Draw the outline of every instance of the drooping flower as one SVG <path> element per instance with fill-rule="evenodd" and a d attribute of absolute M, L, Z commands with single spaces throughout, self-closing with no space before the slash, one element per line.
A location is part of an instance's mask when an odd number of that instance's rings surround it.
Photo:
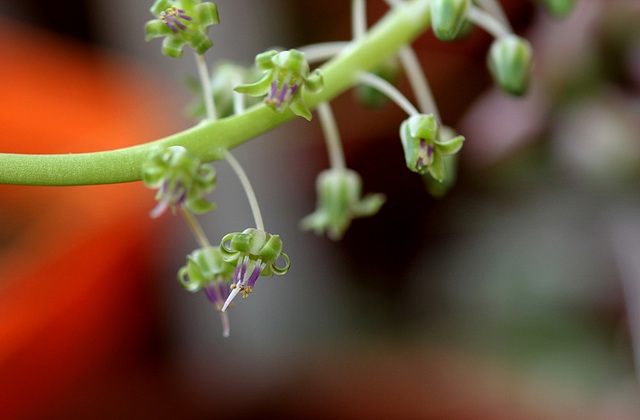
<path fill-rule="evenodd" d="M 284 275 L 290 267 L 290 260 L 287 254 L 282 251 L 282 242 L 278 235 L 269 234 L 260 229 L 250 228 L 240 233 L 230 233 L 223 237 L 220 248 L 224 261 L 235 264 L 234 276 L 230 294 L 222 308 L 224 312 L 228 306 L 237 294 L 241 293 L 245 299 L 252 291 L 259 276 Z M 286 264 L 282 267 L 277 267 L 276 262 L 280 256 Z"/>
<path fill-rule="evenodd" d="M 195 213 L 203 213 L 215 208 L 215 205 L 207 201 L 202 195 L 214 189 L 216 184 L 216 177 L 215 170 L 212 166 L 201 163 L 199 158 L 181 146 L 173 146 L 166 148 L 158 148 L 143 165 L 142 172 L 142 179 L 146 186 L 158 190 L 156 196 L 159 204 L 151 211 L 150 216 L 156 218 L 165 212 L 167 208 L 171 208 L 174 213 L 179 206 L 184 206 Z"/>
<path fill-rule="evenodd" d="M 497 39 L 493 42 L 488 55 L 488 65 L 495 82 L 505 91 L 513 95 L 520 96 L 526 93 L 530 83 L 533 64 L 533 52 L 530 43 L 525 39 L 516 35 L 507 35 Z"/>
<path fill-rule="evenodd" d="M 310 121 L 311 114 L 304 101 L 302 94 L 303 88 L 310 92 L 317 92 L 323 87 L 324 81 L 318 68 L 311 73 L 304 53 L 293 49 L 284 52 L 270 51 L 260 54 L 256 58 L 256 66 L 266 72 L 262 79 L 252 84 L 242 85 L 235 88 L 237 92 L 253 96 L 268 95 L 264 103 L 278 112 L 283 112 L 289 107 L 295 115 L 299 115 Z"/>
<path fill-rule="evenodd" d="M 437 181 L 442 182 L 445 177 L 445 169 L 443 161 L 443 156 L 455 154 L 460 150 L 464 141 L 464 136 L 459 136 L 449 139 L 443 138 L 440 134 L 438 125 L 435 118 L 432 114 L 417 114 L 411 116 L 402 123 L 400 129 L 400 135 L 405 154 L 406 165 L 409 169 L 420 174 L 424 174 L 428 173 Z"/>
<path fill-rule="evenodd" d="M 317 235 L 326 232 L 330 239 L 339 240 L 350 225 L 353 219 L 375 215 L 385 201 L 385 196 L 381 194 L 369 194 L 362 198 L 362 181 L 357 172 L 349 169 L 332 168 L 321 172 L 316 181 L 317 199 L 317 207 L 315 212 L 305 217 L 301 222 L 301 228 L 307 230 L 314 230 Z"/>
<path fill-rule="evenodd" d="M 196 292 L 202 289 L 210 301 L 220 313 L 223 327 L 223 337 L 229 337 L 229 322 L 227 313 L 222 311 L 224 304 L 230 293 L 230 287 L 233 276 L 235 265 L 224 261 L 219 247 L 208 247 L 197 249 L 187 256 L 187 264 L 178 271 L 178 280 L 185 289 L 191 292 Z"/>
<path fill-rule="evenodd" d="M 165 37 L 162 48 L 162 54 L 177 58 L 182 56 L 184 46 L 188 44 L 200 55 L 207 51 L 213 44 L 207 34 L 208 27 L 219 22 L 217 7 L 215 3 L 207 2 L 201 3 L 201 0 L 156 0 L 150 10 L 153 15 L 157 18 L 148 22 L 145 27 L 147 41 L 157 37 Z"/>

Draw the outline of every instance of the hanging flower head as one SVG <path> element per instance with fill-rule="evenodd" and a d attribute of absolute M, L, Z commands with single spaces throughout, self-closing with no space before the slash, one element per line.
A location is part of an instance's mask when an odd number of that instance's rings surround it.
<path fill-rule="evenodd" d="M 222 309 L 223 312 L 239 292 L 246 298 L 251 293 L 259 276 L 283 275 L 287 272 L 290 266 L 289 256 L 282 251 L 282 242 L 278 235 L 272 235 L 258 229 L 250 228 L 240 233 L 230 233 L 223 237 L 220 248 L 224 261 L 235 264 L 235 272 L 231 292 Z M 280 256 L 286 264 L 281 268 L 276 266 L 276 261 Z"/>
<path fill-rule="evenodd" d="M 378 212 L 386 198 L 383 194 L 372 194 L 362 197 L 362 182 L 360 176 L 354 170 L 333 168 L 324 171 L 317 177 L 316 188 L 318 197 L 317 202 L 317 208 L 315 212 L 305 217 L 301 222 L 301 227 L 306 230 L 313 230 L 318 234 L 326 232 L 330 239 L 339 240 L 355 218 L 371 216 Z"/>
<path fill-rule="evenodd" d="M 222 311 L 223 306 L 230 293 L 230 286 L 234 271 L 235 265 L 224 261 L 219 247 L 208 247 L 198 249 L 192 252 L 187 258 L 187 264 L 178 271 L 178 280 L 185 289 L 191 292 L 196 292 L 202 289 L 210 301 L 220 313 L 223 326 L 223 337 L 229 337 L 229 323 L 227 313 Z"/>
<path fill-rule="evenodd" d="M 256 66 L 267 73 L 256 83 L 235 87 L 237 92 L 253 96 L 268 95 L 264 103 L 279 113 L 289 108 L 297 115 L 309 120 L 311 119 L 311 114 L 304 101 L 302 94 L 303 87 L 310 92 L 318 92 L 323 86 L 323 78 L 318 68 L 311 73 L 304 53 L 293 49 L 281 52 L 271 51 L 260 54 L 256 57 Z"/>
<path fill-rule="evenodd" d="M 157 0 L 149 11 L 158 18 L 147 22 L 145 28 L 147 41 L 157 37 L 165 37 L 163 42 L 162 53 L 168 56 L 178 58 L 182 56 L 184 45 L 189 45 L 200 55 L 204 54 L 214 43 L 207 36 L 207 30 L 210 25 L 219 23 L 218 13 L 216 4 L 209 2 L 201 3 L 201 0 Z"/>
<path fill-rule="evenodd" d="M 161 148 L 155 151 L 143 165 L 142 179 L 146 186 L 158 190 L 156 196 L 158 204 L 150 213 L 151 217 L 156 218 L 165 212 L 169 207 L 175 212 L 176 207 L 184 206 L 196 213 L 203 213 L 215 208 L 215 205 L 203 198 L 204 194 L 214 189 L 216 184 L 215 170 L 211 165 L 202 164 L 197 156 L 189 152 L 183 146 L 172 146 L 167 148 Z"/>
<path fill-rule="evenodd" d="M 401 140 L 404 150 L 407 167 L 411 170 L 420 174 L 424 174 L 428 173 L 437 181 L 442 182 L 445 177 L 445 169 L 442 157 L 448 155 L 456 154 L 461 148 L 465 138 L 459 135 L 451 139 L 443 139 L 439 132 L 439 128 L 434 116 L 430 114 L 417 114 L 410 117 L 401 124 L 400 131 Z"/>

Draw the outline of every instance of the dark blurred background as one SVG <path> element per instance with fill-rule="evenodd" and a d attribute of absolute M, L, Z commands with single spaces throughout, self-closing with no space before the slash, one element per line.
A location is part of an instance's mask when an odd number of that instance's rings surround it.
<path fill-rule="evenodd" d="M 535 76 L 529 96 L 515 100 L 494 89 L 485 65 L 491 38 L 478 28 L 463 40 L 443 44 L 427 32 L 414 43 L 445 122 L 466 137 L 455 186 L 439 199 L 427 194 L 425 180 L 405 168 L 397 127 L 406 116 L 391 103 L 379 109 L 362 109 L 349 91 L 332 102 L 346 149 L 347 165 L 362 174 L 365 192 L 382 192 L 389 198 L 378 216 L 355 221 L 343 240 L 336 243 L 298 229 L 299 220 L 315 208 L 315 176 L 328 165 L 318 120 L 292 122 L 234 150 L 253 182 L 269 231 L 280 234 L 293 266 L 284 278 L 261 278 L 253 294 L 230 310 L 231 337 L 223 339 L 217 313 L 202 294 L 191 294 L 181 289 L 174 275 L 196 244 L 177 217 L 148 221 L 154 193 L 137 183 L 117 186 L 6 189 L 2 200 L 4 269 L 0 291 L 0 348 L 0 418 L 199 418 L 492 419 L 640 419 L 636 364 L 640 343 L 640 29 L 640 0 L 579 0 L 573 13 L 563 21 L 549 16 L 540 5 L 524 0 L 502 2 L 516 31 L 531 40 L 536 57 Z M 10 126 L 2 151 L 58 153 L 112 148 L 151 140 L 193 125 L 183 110 L 190 100 L 183 78 L 196 73 L 189 53 L 180 61 L 160 55 L 160 40 L 145 43 L 143 30 L 152 1 L 55 1 L 0 1 L 0 39 L 17 46 L 15 54 L 4 54 L 3 67 L 17 70 L 2 77 L 5 83 L 19 86 L 31 108 L 5 92 L 3 127 Z M 257 53 L 277 45 L 284 48 L 350 38 L 350 1 L 303 2 L 292 0 L 219 0 L 221 23 L 210 28 L 215 45 L 208 57 L 211 64 L 224 57 L 248 65 Z M 211 197 L 219 209 L 201 218 L 212 243 L 253 223 L 239 184 L 225 162 L 218 163 L 218 187 Z M 64 232 L 83 232 L 53 269 L 46 265 Z M 65 124 L 46 126 L 47 135 L 32 132 L 31 112 L 42 122 L 53 112 L 63 112 Z M 383 1 L 367 1 L 370 24 L 386 12 Z M 92 125 L 73 118 L 83 107 L 94 112 Z M 55 100 L 44 85 L 68 82 Z M 42 78 L 35 84 L 18 68 L 24 65 Z M 80 252 L 100 245 L 92 261 L 85 260 Z M 405 78 L 397 86 L 411 97 Z M 37 137 L 32 151 L 24 144 Z M 101 138 L 88 146 L 83 138 Z M 108 131 L 118 121 L 122 129 Z M 73 285 L 64 295 L 61 285 Z"/>

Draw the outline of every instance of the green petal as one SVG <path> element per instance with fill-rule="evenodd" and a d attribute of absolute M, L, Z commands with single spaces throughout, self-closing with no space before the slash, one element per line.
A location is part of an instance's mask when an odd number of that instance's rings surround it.
<path fill-rule="evenodd" d="M 445 173 L 444 166 L 442 158 L 440 153 L 435 152 L 433 161 L 431 165 L 429 165 L 429 172 L 434 179 L 440 182 L 444 181 Z"/>
<path fill-rule="evenodd" d="M 324 85 L 324 80 L 321 72 L 319 69 L 315 69 L 309 77 L 304 80 L 304 85 L 306 89 L 310 92 L 315 93 L 321 90 Z"/>
<path fill-rule="evenodd" d="M 278 51 L 272 50 L 257 55 L 255 61 L 257 67 L 263 70 L 269 70 L 274 69 L 275 65 L 271 59 L 276 55 Z"/>
<path fill-rule="evenodd" d="M 159 17 L 160 13 L 173 6 L 172 2 L 168 0 L 157 0 L 152 6 L 150 9 L 151 13 Z"/>
<path fill-rule="evenodd" d="M 286 273 L 290 267 L 290 259 L 286 253 L 282 252 L 280 254 L 284 260 L 286 262 L 284 267 L 280 268 L 275 265 L 275 261 L 270 267 L 272 268 L 274 274 L 278 275 L 282 275 Z"/>
<path fill-rule="evenodd" d="M 182 40 L 175 38 L 168 37 L 164 39 L 162 47 L 162 53 L 167 56 L 177 58 L 181 58 L 183 53 L 183 48 L 186 43 Z"/>
<path fill-rule="evenodd" d="M 465 139 L 463 136 L 458 136 L 450 140 L 443 142 L 435 142 L 435 146 L 438 151 L 443 155 L 449 155 L 457 153 L 461 148 Z"/>
<path fill-rule="evenodd" d="M 269 91 L 272 80 L 271 76 L 271 72 L 269 72 L 260 80 L 252 84 L 241 85 L 234 88 L 235 91 L 242 94 L 246 94 L 250 96 L 261 96 L 267 94 Z"/>
<path fill-rule="evenodd" d="M 202 214 L 215 209 L 216 205 L 207 201 L 207 200 L 201 197 L 196 198 L 191 200 L 187 200 L 186 203 L 187 207 L 192 211 L 197 214 Z"/>
<path fill-rule="evenodd" d="M 376 193 L 368 194 L 361 200 L 358 204 L 353 208 L 354 216 L 359 217 L 365 217 L 373 215 L 377 213 L 386 200 L 386 196 L 384 194 Z"/>
<path fill-rule="evenodd" d="M 145 25 L 146 41 L 150 41 L 152 39 L 159 37 L 172 35 L 173 33 L 168 26 L 158 19 L 154 19 L 147 22 Z"/>
<path fill-rule="evenodd" d="M 196 8 L 196 12 L 198 16 L 199 23 L 206 27 L 210 25 L 219 23 L 219 17 L 217 7 L 215 3 L 208 2 L 198 5 Z"/>
<path fill-rule="evenodd" d="M 290 105 L 290 109 L 294 112 L 293 113 L 306 119 L 307 121 L 311 120 L 312 116 L 304 101 L 301 97 L 297 97 L 299 98 L 294 99 Z"/>

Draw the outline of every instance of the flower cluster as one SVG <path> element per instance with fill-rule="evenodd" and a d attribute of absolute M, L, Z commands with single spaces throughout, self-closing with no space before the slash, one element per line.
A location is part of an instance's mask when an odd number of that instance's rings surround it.
<path fill-rule="evenodd" d="M 284 275 L 290 267 L 290 261 L 288 255 L 282 251 L 282 242 L 279 236 L 270 234 L 258 229 L 250 228 L 240 233 L 230 233 L 223 237 L 220 248 L 224 262 L 235 264 L 235 271 L 230 294 L 222 308 L 223 312 L 239 292 L 246 298 L 251 293 L 259 276 Z M 276 262 L 280 256 L 286 264 L 282 267 L 277 267 Z"/>
<path fill-rule="evenodd" d="M 177 58 L 182 57 L 184 45 L 189 45 L 200 55 L 204 54 L 213 44 L 206 33 L 209 26 L 219 23 L 218 13 L 216 4 L 208 2 L 203 3 L 199 0 L 157 0 L 152 6 L 150 11 L 157 18 L 148 22 L 145 27 L 147 41 L 159 37 L 165 37 L 162 48 L 162 54 Z"/>
<path fill-rule="evenodd" d="M 311 73 L 304 53 L 293 49 L 281 52 L 271 51 L 260 54 L 256 57 L 256 64 L 258 68 L 266 72 L 262 79 L 252 84 L 241 85 L 235 88 L 237 92 L 253 96 L 262 96 L 266 94 L 265 104 L 278 112 L 282 112 L 289 108 L 295 114 L 309 120 L 311 119 L 311 114 L 304 101 L 302 94 L 303 88 L 310 92 L 318 92 L 322 87 L 324 83 L 321 73 L 317 68 Z"/>
<path fill-rule="evenodd" d="M 167 148 L 158 148 L 143 165 L 142 172 L 142 179 L 146 186 L 157 190 L 156 198 L 159 202 L 149 215 L 154 218 L 159 216 L 165 212 L 167 208 L 171 208 L 174 213 L 177 207 L 184 206 L 195 213 L 203 213 L 215 208 L 215 205 L 207 201 L 202 195 L 214 189 L 216 184 L 216 178 L 215 169 L 209 165 L 202 164 L 197 156 L 191 153 L 181 146 L 172 146 Z"/>

